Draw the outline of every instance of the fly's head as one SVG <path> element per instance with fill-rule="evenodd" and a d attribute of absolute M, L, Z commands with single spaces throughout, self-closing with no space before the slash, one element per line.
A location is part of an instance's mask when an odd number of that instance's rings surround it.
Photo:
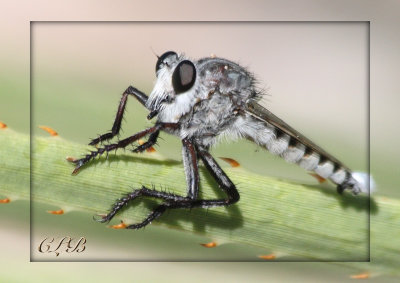
<path fill-rule="evenodd" d="M 185 114 L 193 106 L 191 102 L 195 100 L 197 95 L 199 86 L 197 69 L 195 63 L 172 51 L 168 51 L 159 57 L 156 64 L 156 77 L 157 77 L 154 88 L 150 95 L 146 105 L 150 110 L 162 112 L 167 106 L 171 106 L 175 107 L 169 111 L 182 112 L 174 114 Z"/>

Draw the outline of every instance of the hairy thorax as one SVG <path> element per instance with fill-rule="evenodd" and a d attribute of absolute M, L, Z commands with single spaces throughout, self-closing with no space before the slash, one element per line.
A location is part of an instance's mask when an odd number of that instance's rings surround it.
<path fill-rule="evenodd" d="M 212 145 L 221 137 L 236 138 L 238 134 L 231 126 L 237 121 L 239 117 L 246 115 L 243 110 L 246 100 L 255 96 L 255 92 L 253 84 L 255 80 L 247 72 L 234 63 L 222 59 L 211 62 L 209 61 L 198 61 L 197 66 L 200 71 L 199 78 L 193 88 L 188 92 L 175 96 L 164 93 L 157 96 L 166 98 L 161 104 L 159 108 L 158 121 L 172 123 L 180 123 L 180 130 L 169 132 L 183 139 L 188 138 L 194 139 L 200 144 L 207 148 Z"/>

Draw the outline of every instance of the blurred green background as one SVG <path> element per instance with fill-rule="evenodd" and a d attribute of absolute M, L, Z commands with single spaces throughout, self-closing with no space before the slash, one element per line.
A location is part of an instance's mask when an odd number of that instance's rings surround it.
<path fill-rule="evenodd" d="M 366 170 L 367 97 L 368 77 L 367 68 L 368 25 L 364 23 L 331 24 L 327 23 L 216 24 L 118 23 L 35 23 L 31 26 L 32 46 L 32 129 L 34 134 L 44 135 L 36 126 L 47 125 L 57 130 L 63 138 L 81 143 L 109 129 L 112 123 L 121 92 L 131 83 L 146 92 L 151 92 L 155 59 L 151 49 L 160 54 L 167 50 L 184 51 L 189 57 L 198 58 L 214 54 L 239 62 L 256 74 L 262 87 L 267 88 L 269 95 L 264 103 L 269 109 L 344 161 L 349 166 L 358 170 Z M 348 267 L 321 263 L 294 263 L 202 264 L 96 263 L 70 263 L 68 267 L 80 271 L 82 278 L 98 280 L 112 279 L 119 274 L 136 273 L 140 279 L 164 279 L 167 272 L 170 281 L 189 275 L 191 281 L 222 276 L 227 279 L 244 280 L 249 276 L 284 281 L 302 276 L 308 281 L 342 280 L 355 271 Z M 398 197 L 400 194 L 395 185 L 399 183 L 397 160 L 392 155 L 392 149 L 399 131 L 391 131 L 391 123 L 381 123 L 382 116 L 393 115 L 398 99 L 388 84 L 381 88 L 383 95 L 374 96 L 377 90 L 376 79 L 384 75 L 376 72 L 381 58 L 389 55 L 376 52 L 385 47 L 374 41 L 378 27 L 372 25 L 372 116 L 371 139 L 372 173 L 377 181 L 379 194 Z M 24 52 L 22 56 L 2 56 L 0 120 L 19 132 L 29 133 L 29 75 L 27 67 L 28 27 L 24 21 L 24 29 L 17 29 L 11 37 L 18 36 L 25 38 L 12 44 L 7 51 L 13 53 Z M 9 243 L 25 243 L 17 246 L 8 244 L 1 247 L 8 256 L 1 259 L 3 264 L 9 267 L 2 278 L 12 282 L 22 281 L 24 275 L 18 272 L 22 266 L 36 278 L 53 278 L 63 267 L 40 263 L 29 264 L 27 202 L 16 202 L 1 207 L 0 219 L 2 223 L 2 238 Z M 248 143 L 223 144 L 214 150 L 215 155 L 232 157 L 240 161 L 244 167 L 255 172 L 310 183 L 315 181 L 295 166 L 291 166 Z M 123 129 L 126 136 L 148 125 L 143 108 L 131 99 L 128 105 L 128 113 Z M 164 135 L 158 149 L 161 154 L 176 159 L 180 159 L 179 140 Z M 60 228 L 47 214 L 47 220 L 37 228 L 41 232 Z M 188 241 L 185 235 L 177 232 L 176 250 L 180 248 L 180 241 Z M 99 246 L 110 245 L 110 238 L 99 236 Z M 105 231 L 97 224 L 91 231 L 99 234 Z M 82 215 L 65 215 L 72 223 Z M 387 67 L 385 80 L 392 75 Z M 199 249 L 199 253 L 219 251 Z M 147 253 L 150 247 L 146 245 L 142 252 Z M 88 214 L 82 222 L 91 220 Z M 3 28 L 3 32 L 10 34 L 9 29 Z M 39 207 L 43 211 L 48 209 Z"/>

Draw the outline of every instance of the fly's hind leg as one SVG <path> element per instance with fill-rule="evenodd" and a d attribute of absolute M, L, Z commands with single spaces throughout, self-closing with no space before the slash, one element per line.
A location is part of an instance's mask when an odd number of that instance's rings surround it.
<path fill-rule="evenodd" d="M 187 198 L 181 196 L 169 193 L 159 191 L 142 186 L 142 189 L 137 189 L 116 201 L 107 215 L 103 216 L 99 219 L 95 220 L 102 223 L 108 222 L 124 207 L 130 202 L 134 200 L 139 197 L 144 196 L 153 198 L 157 199 L 161 199 L 165 201 L 183 201 Z M 142 227 L 146 225 L 154 219 L 161 215 L 164 212 L 162 208 L 157 207 L 146 219 L 148 222 L 144 225 L 140 226 Z"/>
<path fill-rule="evenodd" d="M 227 206 L 237 202 L 240 197 L 238 192 L 235 186 L 211 155 L 205 150 L 198 149 L 191 141 L 187 139 L 183 141 L 183 158 L 188 188 L 187 197 L 180 196 L 148 189 L 143 186 L 141 190 L 136 190 L 126 197 L 119 200 L 115 203 L 110 213 L 103 217 L 99 222 L 104 222 L 108 221 L 123 207 L 129 202 L 140 196 L 146 196 L 158 199 L 162 199 L 164 202 L 155 208 L 142 222 L 127 226 L 127 229 L 138 229 L 144 227 L 163 214 L 168 209 L 188 208 L 187 209 L 202 207 L 200 208 L 208 208 L 218 206 Z M 201 158 L 207 169 L 217 182 L 219 186 L 228 196 L 226 199 L 197 199 L 199 188 L 199 177 L 197 163 L 197 155 Z"/>
<path fill-rule="evenodd" d="M 236 188 L 236 187 L 226 174 L 211 155 L 208 151 L 203 150 L 199 150 L 198 153 L 204 164 L 209 172 L 217 182 L 219 186 L 227 195 L 227 199 L 188 199 L 173 201 L 169 201 L 159 206 L 165 206 L 166 209 L 171 209 L 186 208 L 190 209 L 195 208 L 209 208 L 219 206 L 228 206 L 233 204 L 239 201 L 240 197 L 239 193 Z"/>
<path fill-rule="evenodd" d="M 167 200 L 162 204 L 157 207 L 140 223 L 134 224 L 127 227 L 127 229 L 137 229 L 141 228 L 145 226 L 158 217 L 162 215 L 162 213 L 169 209 L 188 208 L 188 209 L 200 207 L 203 208 L 209 208 L 217 206 L 227 206 L 235 203 L 240 200 L 240 196 L 235 186 L 225 173 L 220 167 L 212 156 L 206 151 L 202 151 L 198 151 L 199 155 L 206 167 L 210 173 L 218 183 L 220 188 L 227 194 L 228 198 L 226 199 L 209 199 L 205 200 L 201 199 L 186 198 L 170 200 Z M 198 192 L 198 186 L 197 188 L 197 194 Z"/>

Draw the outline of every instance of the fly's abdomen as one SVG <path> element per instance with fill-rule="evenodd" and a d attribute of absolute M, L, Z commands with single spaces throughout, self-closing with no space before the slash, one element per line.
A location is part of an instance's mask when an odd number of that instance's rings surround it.
<path fill-rule="evenodd" d="M 267 148 L 271 153 L 279 155 L 287 161 L 291 163 L 296 163 L 301 167 L 308 171 L 313 171 L 321 177 L 325 179 L 329 179 L 336 184 L 341 185 L 351 173 L 340 164 L 335 161 L 330 160 L 326 157 L 315 151 L 311 148 L 301 143 L 294 138 L 286 134 L 282 133 L 277 129 L 275 129 L 276 134 L 274 139 L 273 137 Z"/>
<path fill-rule="evenodd" d="M 337 185 L 338 192 L 341 193 L 346 189 L 352 190 L 352 193 L 357 194 L 363 191 L 368 193 L 368 187 L 365 180 L 365 176 L 362 176 L 358 173 L 354 173 L 336 159 L 319 152 L 316 150 L 300 142 L 294 138 L 284 133 L 282 135 L 279 129 L 275 129 L 276 134 L 275 138 L 272 138 L 267 148 L 272 154 L 278 154 L 288 162 L 297 164 L 301 167 L 308 171 L 313 171 L 322 178 L 330 180 Z"/>
<path fill-rule="evenodd" d="M 282 130 L 267 122 L 259 120 L 251 116 L 247 116 L 243 121 L 238 124 L 241 135 L 255 142 L 275 155 L 279 155 L 287 161 L 298 165 L 308 171 L 313 171 L 322 178 L 328 179 L 339 186 L 337 188 L 340 193 L 345 189 L 349 189 L 355 194 L 362 192 L 368 192 L 368 187 L 367 176 L 362 176 L 358 173 L 354 173 L 335 158 L 327 153 L 319 147 L 314 144 L 309 140 L 301 136 L 289 135 Z"/>

